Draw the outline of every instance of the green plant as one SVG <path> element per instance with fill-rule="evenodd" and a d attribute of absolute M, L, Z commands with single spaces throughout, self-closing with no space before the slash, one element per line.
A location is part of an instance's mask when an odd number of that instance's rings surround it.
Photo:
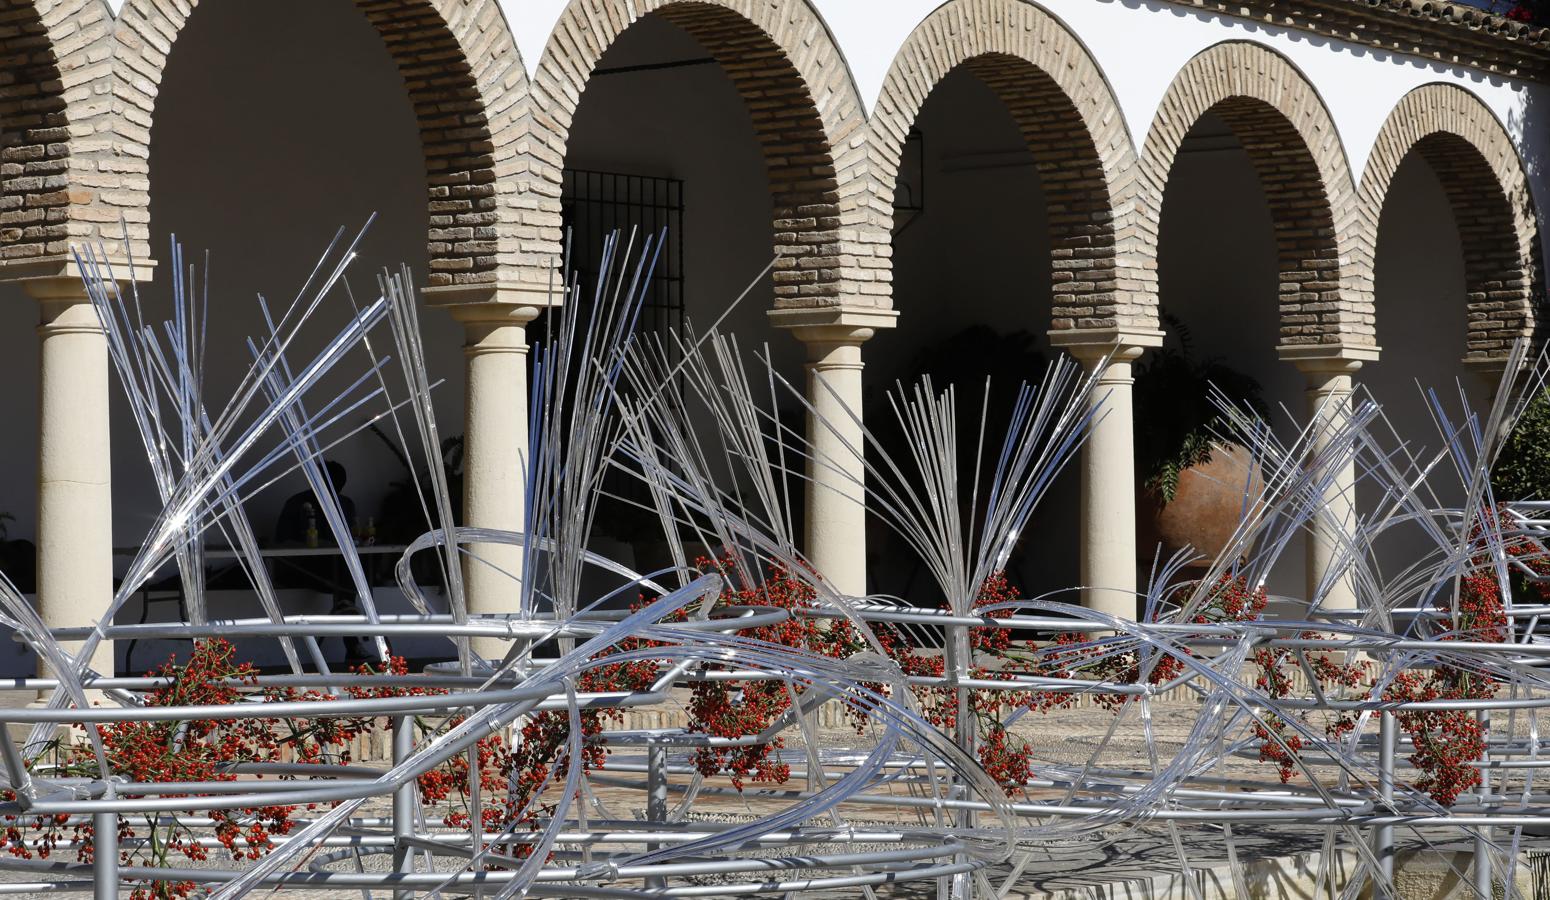
<path fill-rule="evenodd" d="M 1136 370 L 1134 391 L 1136 468 L 1140 483 L 1166 503 L 1173 501 L 1183 471 L 1209 461 L 1222 423 L 1221 412 L 1212 400 L 1213 387 L 1232 400 L 1248 407 L 1263 417 L 1266 413 L 1258 381 L 1228 366 L 1218 358 L 1200 359 L 1194 354 L 1189 328 L 1178 318 L 1163 311 L 1162 318 L 1172 342 L 1151 352 Z"/>
<path fill-rule="evenodd" d="M 1540 392 L 1529 404 L 1516 424 L 1492 470 L 1491 480 L 1496 499 L 1500 501 L 1514 501 L 1526 499 L 1550 499 L 1550 389 Z"/>

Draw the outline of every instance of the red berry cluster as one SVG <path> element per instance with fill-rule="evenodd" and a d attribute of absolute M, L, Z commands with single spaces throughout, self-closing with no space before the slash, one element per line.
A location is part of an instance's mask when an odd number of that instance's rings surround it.
<path fill-rule="evenodd" d="M 1002 721 L 1009 712 L 1038 705 L 1043 694 L 1032 690 L 1000 689 L 967 689 L 965 704 L 974 724 L 978 758 L 985 769 L 1010 797 L 1022 791 L 1033 775 L 1033 747 L 1008 732 Z M 1011 681 L 1035 671 L 1019 653 L 1007 627 L 984 625 L 968 628 L 968 642 L 972 658 L 967 677 L 977 681 Z M 912 689 L 925 719 L 940 729 L 949 730 L 958 728 L 958 688 L 927 685 Z M 989 619 L 1005 619 L 1014 614 L 1022 593 L 999 570 L 985 579 L 971 606 L 976 610 L 1000 606 L 982 613 Z M 908 648 L 895 657 L 907 675 L 940 678 L 946 673 L 944 655 L 926 655 Z"/>
<path fill-rule="evenodd" d="M 1305 742 L 1298 730 L 1279 714 L 1268 713 L 1253 727 L 1260 744 L 1259 759 L 1276 764 L 1282 783 L 1290 781 L 1299 767 L 1301 751 Z M 1341 658 L 1338 654 L 1323 652 L 1307 652 L 1304 657 L 1324 693 L 1333 697 L 1342 689 L 1356 689 L 1364 683 L 1369 671 L 1367 663 Z M 1251 656 L 1259 670 L 1255 683 L 1256 688 L 1270 699 L 1281 699 L 1290 696 L 1296 686 L 1291 671 L 1299 665 L 1289 651 L 1259 647 Z M 1348 713 L 1327 714 L 1323 729 L 1329 739 L 1338 741 L 1347 736 L 1356 726 L 1356 719 Z M 1301 638 L 1318 640 L 1327 636 L 1314 632 L 1303 632 Z M 1306 727 L 1309 715 L 1303 713 L 1299 720 Z"/>
<path fill-rule="evenodd" d="M 1150 657 L 1143 675 L 1143 653 L 1138 649 L 1122 649 L 1092 640 L 1087 634 L 1070 632 L 1057 635 L 1052 643 L 1031 655 L 1028 670 L 1045 677 L 1099 681 L 1115 685 L 1163 685 L 1184 674 L 1186 661 L 1173 654 L 1159 653 Z M 1263 587 L 1251 587 L 1243 577 L 1224 573 L 1210 588 L 1202 602 L 1187 615 L 1188 622 L 1202 625 L 1255 621 L 1262 617 L 1269 601 Z M 1254 727 L 1261 760 L 1275 764 L 1283 782 L 1290 780 L 1296 772 L 1304 742 L 1295 728 L 1281 716 L 1270 714 Z M 1271 698 L 1284 698 L 1292 693 L 1291 658 L 1284 652 L 1260 648 L 1252 657 L 1258 668 L 1256 687 Z M 1310 666 L 1327 691 L 1339 686 L 1357 687 L 1365 675 L 1364 665 L 1341 662 L 1329 654 L 1307 654 Z M 1071 692 L 1040 691 L 1029 706 L 1042 712 L 1074 705 L 1077 695 Z M 1131 695 L 1112 692 L 1093 694 L 1096 704 L 1112 711 L 1121 708 Z M 1340 716 L 1326 726 L 1326 732 L 1338 739 L 1356 725 L 1350 717 Z"/>
<path fill-rule="evenodd" d="M 1452 806 L 1460 795 L 1480 784 L 1480 770 L 1474 765 L 1485 756 L 1488 736 L 1484 727 L 1468 710 L 1420 710 L 1397 711 L 1395 719 L 1412 741 L 1414 749 L 1408 760 L 1422 773 L 1415 785 L 1442 806 Z M 1446 630 L 1436 636 L 1440 642 L 1469 641 L 1501 642 L 1507 639 L 1507 620 L 1502 589 L 1490 554 L 1483 545 L 1471 561 L 1472 568 L 1460 580 L 1456 606 L 1450 596 L 1439 595 L 1435 605 L 1445 613 Z M 1457 665 L 1442 664 L 1426 672 L 1410 670 L 1397 674 L 1383 698 L 1406 703 L 1430 701 L 1488 699 L 1496 694 L 1497 682 L 1485 673 Z M 1550 570 L 1543 547 L 1534 542 L 1515 540 L 1507 542 L 1505 551 L 1539 573 Z M 1489 527 L 1494 533 L 1495 511 L 1471 533 L 1478 545 Z M 1534 587 L 1544 599 L 1547 586 L 1538 583 Z"/>
<path fill-rule="evenodd" d="M 740 588 L 727 587 L 714 602 L 710 613 L 732 606 L 772 607 L 795 613 L 780 622 L 737 631 L 737 635 L 839 659 L 863 647 L 860 636 L 848 622 L 833 623 L 797 612 L 816 609 L 816 593 L 810 583 L 788 569 L 773 565 L 761 582 Z M 789 710 L 792 700 L 783 681 L 699 680 L 693 686 L 688 710 L 690 731 L 722 738 L 744 738 L 761 733 Z M 770 742 L 732 747 L 698 747 L 693 758 L 697 769 L 706 776 L 724 774 L 739 791 L 747 781 L 779 784 L 789 779 L 790 768 L 774 756 L 785 745 L 779 737 Z M 731 585 L 737 572 L 729 557 L 717 560 L 697 559 L 696 566 L 721 572 Z M 728 668 L 715 663 L 701 667 L 701 675 Z"/>
<path fill-rule="evenodd" d="M 1262 721 L 1255 724 L 1253 729 L 1260 744 L 1258 757 L 1260 761 L 1273 763 L 1277 768 L 1280 780 L 1283 784 L 1289 782 L 1298 770 L 1303 741 L 1300 735 L 1278 714 L 1266 713 Z"/>
<path fill-rule="evenodd" d="M 1423 773 L 1415 783 L 1416 788 L 1426 792 L 1440 805 L 1451 806 L 1462 793 L 1480 785 L 1480 770 L 1474 766 L 1485 754 L 1487 736 L 1483 725 L 1465 710 L 1407 710 L 1397 713 L 1398 723 L 1411 739 L 1415 748 L 1408 761 Z M 1440 669 L 1428 675 L 1413 671 L 1400 672 L 1385 693 L 1385 699 L 1404 702 L 1420 702 L 1444 699 L 1466 699 L 1480 696 L 1482 692 L 1464 687 Z"/>
<path fill-rule="evenodd" d="M 799 614 L 818 607 L 812 583 L 790 570 L 773 565 L 760 583 L 740 588 L 729 587 L 714 601 L 711 612 L 734 606 L 774 607 L 799 613 L 780 622 L 737 631 L 740 636 L 841 659 L 874 649 L 851 622 Z M 693 685 L 689 706 L 689 731 L 733 740 L 760 734 L 789 710 L 792 697 L 783 681 L 749 681 L 702 678 Z M 970 690 L 968 705 L 980 728 L 980 759 L 1009 792 L 1021 789 L 1031 775 L 1031 749 L 1005 732 L 1000 719 L 1008 709 L 1033 703 L 1033 692 Z M 785 745 L 779 737 L 768 742 L 732 747 L 698 747 L 693 760 L 702 775 L 725 775 L 738 790 L 748 783 L 779 784 L 789 779 L 790 768 L 775 755 Z M 974 664 L 970 673 L 972 678 L 1009 680 L 1025 669 L 1007 656 L 1013 645 L 1004 628 L 987 626 L 970 629 L 970 650 L 991 658 L 992 665 Z M 872 636 L 907 675 L 941 678 L 944 672 L 943 656 L 922 654 L 899 631 L 887 625 L 873 625 Z M 913 689 L 926 720 L 943 729 L 957 726 L 955 690 L 938 686 L 920 686 Z M 988 579 L 975 601 L 976 608 L 1016 602 L 1021 596 L 1000 572 Z M 697 559 L 698 567 L 719 571 L 731 582 L 737 572 L 730 559 Z M 858 731 L 868 723 L 867 702 L 859 701 L 845 706 Z M 597 690 L 628 690 L 629 673 L 614 673 L 614 680 L 600 676 Z M 887 693 L 884 684 L 865 684 L 860 688 L 878 694 Z M 708 663 L 700 669 L 702 676 L 728 668 Z M 989 611 L 991 618 L 1005 618 L 1013 613 L 1011 608 Z"/>
<path fill-rule="evenodd" d="M 978 748 L 979 761 L 988 774 L 1001 786 L 1008 796 L 1013 796 L 1024 789 L 1033 774 L 1033 750 L 1028 743 L 1011 737 L 1005 727 L 999 722 L 994 722 L 986 727 Z"/>
<path fill-rule="evenodd" d="M 351 742 L 384 724 L 373 717 L 313 717 L 117 723 L 101 728 L 111 774 L 127 782 L 234 781 L 234 766 L 247 762 L 349 763 Z M 555 808 L 545 797 L 567 774 L 570 716 L 544 711 L 525 719 L 515 745 L 494 734 L 479 741 L 473 750 L 420 777 L 418 787 L 426 804 L 443 805 L 448 826 L 498 831 L 515 824 L 537 824 Z M 1039 650 L 1013 640 L 1009 629 L 989 624 L 969 629 L 970 677 L 980 680 L 1011 680 L 1023 675 L 1102 681 L 1113 685 L 1166 684 L 1185 671 L 1184 660 L 1066 632 Z M 816 608 L 816 592 L 802 574 L 775 566 L 759 584 L 723 590 L 710 612 L 737 606 L 773 607 L 794 613 L 782 621 L 738 631 L 739 636 L 840 659 L 874 649 L 853 623 L 804 614 Z M 258 687 L 256 669 L 236 662 L 233 645 L 219 639 L 200 642 L 184 665 L 169 661 L 154 672 L 162 681 L 146 698 L 147 706 L 228 705 L 249 701 L 325 701 L 323 692 Z M 1485 730 L 1466 713 L 1406 711 L 1398 719 L 1417 747 L 1410 760 L 1425 774 L 1417 785 L 1445 805 L 1479 782 L 1473 763 L 1485 753 Z M 1003 725 L 1007 712 L 1021 708 L 1043 711 L 1071 706 L 1076 693 L 1037 690 L 965 690 L 964 705 L 973 719 L 979 761 L 1009 795 L 1024 789 L 1033 774 L 1033 750 Z M 761 733 L 790 709 L 791 694 L 783 681 L 700 678 L 691 689 L 689 730 L 711 736 L 742 739 Z M 203 861 L 206 848 L 179 817 L 125 817 L 119 823 L 122 862 L 166 868 L 175 855 Z M 277 806 L 214 811 L 212 832 L 233 859 L 258 859 L 294 827 L 294 807 Z M 1476 571 L 1463 579 L 1456 620 L 1443 639 L 1499 640 L 1506 634 L 1501 591 L 1483 554 Z M 697 749 L 693 762 L 703 775 L 726 775 L 739 790 L 746 783 L 783 783 L 791 771 L 775 754 L 784 746 L 778 738 L 761 744 Z M 47 858 L 61 841 L 71 841 L 82 862 L 93 857 L 92 827 L 64 816 L 4 818 L 3 848 L 16 856 Z M 1384 696 L 1400 701 L 1491 696 L 1495 684 L 1479 672 L 1445 666 L 1428 673 L 1402 672 Z M 601 654 L 575 685 L 581 691 L 637 691 L 649 688 L 662 674 L 654 660 L 607 661 L 608 657 L 655 645 L 631 637 Z M 1266 594 L 1238 577 L 1223 576 L 1188 620 L 1198 624 L 1255 621 L 1265 610 Z M 1271 713 L 1255 728 L 1261 759 L 1276 766 L 1284 783 L 1296 775 L 1305 729 Z M 943 654 L 919 652 L 900 632 L 882 624 L 871 629 L 876 640 L 908 675 L 941 678 L 946 668 Z M 78 740 L 59 743 L 34 766 L 51 777 L 104 778 L 88 742 Z M 1258 689 L 1273 700 L 1293 693 L 1293 656 L 1264 647 L 1254 653 Z M 912 689 L 924 717 L 938 728 L 957 729 L 960 689 L 928 684 Z M 590 771 L 606 765 L 605 722 L 623 718 L 620 710 L 585 710 L 581 714 L 583 746 L 579 764 Z M 1325 653 L 1304 656 L 1325 689 L 1356 689 L 1366 676 L 1365 667 Z M 1001 572 L 987 579 L 973 604 L 995 620 L 1011 616 L 1021 595 Z M 193 883 L 150 881 L 135 888 L 134 898 L 183 898 L 195 890 Z M 347 689 L 358 698 L 443 694 L 443 690 L 386 684 Z M 1516 544 L 1508 550 L 1537 571 L 1550 571 L 1541 547 Z M 1355 727 L 1354 719 L 1341 715 L 1324 726 L 1331 739 L 1342 739 Z M 462 721 L 452 717 L 438 721 L 414 720 L 420 737 L 429 736 Z M 392 659 L 381 673 L 363 666 L 359 674 L 401 676 L 409 671 L 403 659 Z M 865 727 L 867 703 L 855 698 L 847 707 L 858 729 Z M 1097 695 L 1099 705 L 1117 710 L 1130 695 L 1112 692 Z M 696 563 L 732 578 L 735 568 L 729 559 Z M 481 822 L 472 821 L 472 787 L 477 783 L 482 802 Z M 700 676 L 728 670 L 722 663 L 705 663 Z"/>
<path fill-rule="evenodd" d="M 233 768 L 240 763 L 279 761 L 290 746 L 276 719 L 242 719 L 222 722 L 196 719 L 110 723 L 99 727 L 110 773 L 126 783 L 217 782 L 236 780 Z M 146 696 L 147 707 L 222 706 L 240 703 L 255 684 L 258 672 L 251 665 L 235 663 L 235 647 L 218 639 L 196 643 L 189 660 L 180 666 L 170 660 L 153 673 L 163 682 Z M 182 823 L 182 816 L 148 815 L 119 817 L 120 862 L 166 868 L 174 855 L 201 862 L 209 857 L 200 834 Z M 273 835 L 284 835 L 293 828 L 293 806 L 266 806 L 210 811 L 212 833 L 233 860 L 255 860 L 271 850 Z M 23 817 L 5 816 L 4 850 L 21 858 L 47 857 L 62 838 L 67 817 Z M 90 743 L 83 738 L 70 741 L 61 739 L 32 765 L 40 774 L 98 779 L 104 777 Z M 196 886 L 185 881 L 151 881 L 133 888 L 132 898 L 186 897 Z M 70 827 L 78 861 L 90 862 L 95 855 L 93 827 L 86 823 Z"/>
<path fill-rule="evenodd" d="M 1056 635 L 1054 643 L 1036 656 L 1038 674 L 1053 677 L 1103 681 L 1118 685 L 1133 685 L 1142 682 L 1142 659 L 1138 650 L 1118 650 L 1094 644 L 1088 634 L 1069 632 Z M 1261 616 L 1268 601 L 1264 588 L 1250 588 L 1244 578 L 1223 574 L 1213 586 L 1204 601 L 1189 619 L 1195 624 L 1251 621 Z M 1182 675 L 1185 663 L 1174 655 L 1163 653 L 1150 658 L 1145 682 L 1153 686 L 1165 684 Z M 1070 692 L 1047 692 L 1039 698 L 1038 709 L 1068 708 L 1076 699 Z M 1129 696 L 1120 692 L 1095 695 L 1095 702 L 1111 710 L 1121 707 Z"/>
<path fill-rule="evenodd" d="M 1268 604 L 1268 596 L 1262 587 L 1250 588 L 1244 578 L 1224 575 L 1214 587 L 1203 612 L 1192 619 L 1196 624 L 1256 621 L 1262 617 Z M 1300 730 L 1281 714 L 1268 711 L 1253 729 L 1259 744 L 1259 760 L 1276 765 L 1281 783 L 1289 782 L 1298 771 L 1305 742 Z M 1255 688 L 1272 699 L 1282 699 L 1291 695 L 1295 687 L 1292 671 L 1298 664 L 1288 651 L 1259 647 L 1251 656 L 1259 671 L 1255 679 Z M 1304 656 L 1324 692 L 1333 693 L 1338 687 L 1357 688 L 1366 676 L 1367 668 L 1364 663 L 1346 661 L 1334 653 L 1314 652 Z M 1338 740 L 1355 727 L 1354 717 L 1337 715 L 1323 727 L 1329 738 Z M 1320 635 L 1308 631 L 1301 637 L 1318 640 Z M 1305 714 L 1299 721 L 1307 726 Z"/>
<path fill-rule="evenodd" d="M 349 763 L 355 738 L 385 727 L 385 720 L 357 715 L 131 722 L 99 726 L 111 775 L 130 783 L 236 780 L 235 765 L 254 762 Z M 209 856 L 201 837 L 212 834 L 234 860 L 255 860 L 273 850 L 273 837 L 293 830 L 295 806 L 272 806 L 210 811 L 211 829 L 198 831 L 184 824 L 190 815 L 120 816 L 119 829 L 122 864 L 168 869 L 178 856 L 201 862 Z M 320 702 L 331 698 L 321 691 L 257 686 L 257 669 L 235 661 L 235 648 L 223 639 L 199 641 L 185 664 L 170 660 L 152 673 L 161 683 L 144 698 L 147 707 L 228 706 L 253 700 Z M 547 712 L 525 726 L 523 747 L 514 753 L 498 734 L 479 740 L 474 751 L 486 829 L 497 830 L 518 819 L 537 820 L 530 804 L 567 731 L 562 715 L 558 729 Z M 64 816 L 4 816 L 3 849 L 22 858 L 47 858 L 61 841 L 73 841 L 78 861 L 90 862 L 94 855 L 93 828 Z M 468 757 L 462 753 L 418 779 L 424 802 L 446 806 L 445 823 L 457 827 L 469 827 L 470 788 Z M 81 737 L 59 740 L 31 764 L 35 771 L 50 777 L 103 778 L 90 742 Z M 191 881 L 149 880 L 132 888 L 131 900 L 160 900 L 190 896 L 198 887 Z M 383 684 L 345 689 L 355 698 L 439 695 L 442 689 Z M 405 660 L 393 657 L 380 672 L 367 665 L 355 669 L 359 675 L 403 676 L 409 671 Z M 639 683 L 628 665 L 605 667 L 593 680 Z M 420 739 L 458 724 L 460 717 L 440 721 L 414 720 Z M 587 763 L 601 765 L 600 749 L 588 752 Z M 595 731 L 597 712 L 584 714 Z M 4 792 L 4 799 L 15 801 L 15 792 Z"/>

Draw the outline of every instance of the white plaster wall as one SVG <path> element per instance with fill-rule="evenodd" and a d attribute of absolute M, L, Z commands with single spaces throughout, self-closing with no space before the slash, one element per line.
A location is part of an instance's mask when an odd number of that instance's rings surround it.
<path fill-rule="evenodd" d="M 1214 13 L 1204 13 L 1166 3 L 1137 0 L 1048 0 L 1040 5 L 1065 23 L 1090 50 L 1113 88 L 1133 137 L 1140 145 L 1172 77 L 1193 55 L 1223 40 L 1252 40 L 1283 52 L 1319 87 L 1345 142 L 1355 170 L 1359 172 L 1384 117 L 1400 97 L 1418 85 L 1445 80 L 1471 88 L 1506 122 L 1513 119 L 1523 103 L 1523 85 L 1470 70 L 1391 54 L 1357 45 Z M 862 98 L 869 108 L 875 103 L 894 58 L 913 29 L 942 4 L 936 0 L 811 0 L 844 54 Z M 499 0 L 528 68 L 534 70 L 567 0 Z"/>
<path fill-rule="evenodd" d="M 1112 87 L 1135 145 L 1142 146 L 1159 102 L 1178 70 L 1194 55 L 1223 40 L 1246 40 L 1261 43 L 1286 55 L 1319 89 L 1342 139 L 1354 177 L 1360 177 L 1378 130 L 1395 103 L 1407 92 L 1428 82 L 1451 82 L 1472 91 L 1503 121 L 1529 163 L 1536 200 L 1542 208 L 1550 188 L 1541 158 L 1550 127 L 1543 120 L 1548 88 L 1513 80 L 1232 17 L 1149 0 L 1047 0 L 1041 5 L 1061 20 L 1086 44 Z M 811 0 L 847 61 L 864 104 L 874 105 L 893 60 L 913 28 L 941 4 L 936 0 Z M 536 70 L 554 27 L 570 0 L 498 0 L 529 72 Z M 117 11 L 122 0 L 106 0 Z"/>
<path fill-rule="evenodd" d="M 1522 86 L 1470 70 L 1444 66 L 1352 44 L 1211 13 L 1201 13 L 1164 3 L 1145 3 L 1132 0 L 1051 0 L 1046 7 L 1064 21 L 1086 44 L 1109 79 L 1138 148 L 1143 142 L 1172 77 L 1189 59 L 1208 47 L 1226 40 L 1251 40 L 1281 52 L 1304 73 L 1319 91 L 1342 138 L 1354 175 L 1359 177 L 1378 132 L 1389 111 L 1402 96 L 1422 84 L 1439 81 L 1459 84 L 1475 93 L 1506 123 L 1522 106 Z"/>

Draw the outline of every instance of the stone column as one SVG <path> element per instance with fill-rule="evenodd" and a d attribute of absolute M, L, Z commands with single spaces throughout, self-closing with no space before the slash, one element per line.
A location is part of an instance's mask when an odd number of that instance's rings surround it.
<path fill-rule="evenodd" d="M 433 289 L 424 292 L 432 303 L 444 305 L 465 330 L 465 384 L 463 525 L 519 532 L 525 530 L 525 486 L 528 446 L 528 346 L 525 327 L 552 303 L 548 293 L 485 288 L 481 294 Z M 519 612 L 522 548 L 516 545 L 475 543 L 464 546 L 463 573 L 468 611 L 472 614 L 506 614 Z M 510 647 L 509 642 L 489 638 L 472 640 L 473 651 L 488 659 L 498 662 Z"/>
<path fill-rule="evenodd" d="M 49 628 L 91 626 L 109 608 L 113 593 L 111 457 L 109 427 L 109 359 L 105 333 L 79 277 L 65 275 L 24 281 L 25 290 L 40 304 L 40 380 L 37 610 Z M 88 663 L 93 670 L 108 677 L 114 674 L 112 644 L 102 641 Z M 39 676 L 51 675 L 40 660 Z M 66 645 L 73 653 L 79 645 Z"/>
<path fill-rule="evenodd" d="M 808 417 L 807 438 L 813 448 L 807 471 L 804 549 L 809 561 L 837 590 L 851 596 L 865 595 L 867 589 L 864 442 L 862 424 L 863 368 L 861 345 L 881 329 L 894 328 L 897 312 L 880 309 L 821 308 L 774 310 L 769 315 L 774 326 L 789 330 L 807 346 L 807 399 L 812 408 Z"/>
<path fill-rule="evenodd" d="M 1080 576 L 1083 606 L 1113 616 L 1134 620 L 1137 604 L 1136 496 L 1132 392 L 1134 363 L 1147 348 L 1161 345 L 1162 333 L 1142 331 L 1091 335 L 1076 331 L 1051 331 L 1051 343 L 1070 352 L 1097 379 L 1090 400 L 1096 411 L 1079 463 L 1081 481 Z"/>
<path fill-rule="evenodd" d="M 1321 606 L 1330 610 L 1356 610 L 1357 599 L 1353 581 L 1345 570 L 1350 561 L 1344 547 L 1355 524 L 1356 510 L 1356 470 L 1354 458 L 1340 465 L 1326 486 L 1320 513 L 1311 523 L 1306 536 L 1305 567 L 1305 590 L 1308 598 L 1314 597 L 1321 584 L 1329 583 Z M 1307 379 L 1306 402 L 1309 421 L 1323 421 L 1309 452 L 1316 457 L 1324 452 L 1333 433 L 1341 428 L 1350 415 L 1354 376 L 1365 360 L 1377 359 L 1377 348 L 1312 345 L 1281 347 L 1281 357 L 1294 363 Z"/>

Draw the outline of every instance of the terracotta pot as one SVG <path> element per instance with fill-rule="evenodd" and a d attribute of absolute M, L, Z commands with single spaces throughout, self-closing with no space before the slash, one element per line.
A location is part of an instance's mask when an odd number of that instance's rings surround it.
<path fill-rule="evenodd" d="M 1149 568 L 1160 542 L 1163 561 L 1186 546 L 1206 558 L 1200 564 L 1205 565 L 1222 553 L 1244 514 L 1246 497 L 1257 497 L 1263 485 L 1262 473 L 1247 449 L 1238 444 L 1216 445 L 1209 461 L 1181 472 L 1174 500 L 1164 505 L 1161 497 L 1141 486 L 1137 493 L 1137 553 L 1143 568 Z"/>

